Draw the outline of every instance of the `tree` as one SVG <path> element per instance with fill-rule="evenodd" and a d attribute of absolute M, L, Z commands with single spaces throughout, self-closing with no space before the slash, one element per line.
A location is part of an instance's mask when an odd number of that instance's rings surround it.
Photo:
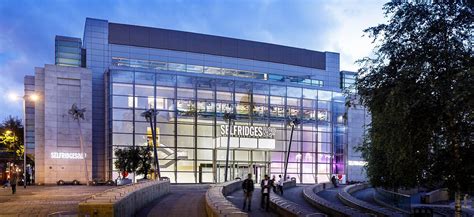
<path fill-rule="evenodd" d="M 436 1 L 431 4 L 393 1 L 384 6 L 385 14 L 389 19 L 388 23 L 369 28 L 364 31 L 373 38 L 376 45 L 373 57 L 367 57 L 359 61 L 362 65 L 356 80 L 356 87 L 362 102 L 369 110 L 372 116 L 372 122 L 365 141 L 359 148 L 368 163 L 366 168 L 369 180 L 375 186 L 389 187 L 394 189 L 424 185 L 432 186 L 439 185 L 445 186 L 456 193 L 456 215 L 460 216 L 460 192 L 473 190 L 474 173 L 472 136 L 474 119 L 473 109 L 474 105 L 474 81 L 472 43 L 472 34 L 473 23 L 472 5 L 453 1 Z"/>
<path fill-rule="evenodd" d="M 0 125 L 0 145 L 1 145 L 5 146 L 6 150 L 14 153 L 19 157 L 23 156 L 24 152 L 23 137 L 23 127 L 20 119 L 10 116 L 8 118 L 3 121 Z"/>
<path fill-rule="evenodd" d="M 114 162 L 114 166 L 119 170 L 119 176 L 122 175 L 124 179 L 125 178 L 125 174 L 124 176 L 123 174 L 129 170 L 128 166 L 128 162 L 129 160 L 127 156 L 128 154 L 126 149 L 116 149 L 114 152 L 116 159 Z"/>
<path fill-rule="evenodd" d="M 126 155 L 128 159 L 128 163 L 127 168 L 128 168 L 128 172 L 132 172 L 134 173 L 134 177 L 133 181 L 136 182 L 136 177 L 138 168 L 140 167 L 141 159 L 140 152 L 140 148 L 135 146 L 131 147 L 129 147 L 126 153 L 127 153 Z"/>
<path fill-rule="evenodd" d="M 150 149 L 147 147 L 132 146 L 124 149 L 116 149 L 114 153 L 117 159 L 115 160 L 114 164 L 117 169 L 119 169 L 119 173 L 123 174 L 125 173 L 134 173 L 136 178 L 136 175 L 144 175 L 145 179 L 151 167 L 151 162 L 152 158 Z M 135 177 L 134 180 L 135 183 Z"/>
<path fill-rule="evenodd" d="M 147 175 L 149 174 L 151 167 L 152 161 L 152 157 L 151 153 L 150 146 L 146 146 L 148 147 L 140 147 L 139 150 L 139 154 L 140 158 L 139 167 L 137 170 L 137 174 L 140 175 L 144 175 L 144 179 L 147 179 Z"/>
<path fill-rule="evenodd" d="M 86 110 L 86 108 L 79 109 L 76 104 L 73 104 L 71 108 L 68 113 L 73 117 L 73 119 L 77 121 L 79 128 L 79 133 L 81 154 L 83 155 L 83 159 L 85 171 L 85 175 L 87 187 L 89 184 L 89 177 L 86 156 L 84 143 L 83 141 L 83 137 L 81 125 L 81 120 L 85 119 L 84 118 L 84 114 Z"/>

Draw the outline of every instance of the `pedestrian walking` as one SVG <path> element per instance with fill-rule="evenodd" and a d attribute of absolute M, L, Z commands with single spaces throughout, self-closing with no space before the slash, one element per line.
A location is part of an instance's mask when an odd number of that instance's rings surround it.
<path fill-rule="evenodd" d="M 272 182 L 272 188 L 274 193 L 277 193 L 277 189 L 276 182 L 277 184 L 276 180 L 275 175 L 273 175 L 271 180 Z"/>
<path fill-rule="evenodd" d="M 244 197 L 243 210 L 245 210 L 248 201 L 248 209 L 249 213 L 251 210 L 251 204 L 252 196 L 254 189 L 254 183 L 252 179 L 252 174 L 248 174 L 247 179 L 245 179 L 242 183 L 242 188 L 244 193 Z"/>
<path fill-rule="evenodd" d="M 268 211 L 269 209 L 270 192 L 273 184 L 268 175 L 265 175 L 265 177 L 261 182 L 261 191 L 262 195 L 261 200 L 261 206 L 262 210 L 265 206 L 265 210 Z"/>
<path fill-rule="evenodd" d="M 17 173 L 13 173 L 11 176 L 10 180 L 10 184 L 12 189 L 12 194 L 15 194 L 16 192 L 17 179 Z"/>
<path fill-rule="evenodd" d="M 283 194 L 283 181 L 284 181 L 281 175 L 279 175 L 279 178 L 277 186 L 279 191 L 282 196 Z"/>

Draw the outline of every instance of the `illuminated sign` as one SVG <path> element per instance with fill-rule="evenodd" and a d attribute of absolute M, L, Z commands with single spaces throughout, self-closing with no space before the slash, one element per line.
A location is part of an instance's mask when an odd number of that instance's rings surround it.
<path fill-rule="evenodd" d="M 60 152 L 51 152 L 51 158 L 54 159 L 84 159 L 85 156 L 86 158 L 86 153 L 78 153 Z"/>
<path fill-rule="evenodd" d="M 273 139 L 275 135 L 276 131 L 276 129 L 271 127 L 253 126 L 233 125 L 230 129 L 230 136 L 233 137 L 237 137 L 258 138 L 268 138 Z M 220 130 L 221 128 L 220 133 L 221 137 L 228 137 L 229 127 L 228 125 L 221 125 Z"/>
<path fill-rule="evenodd" d="M 355 161 L 349 160 L 348 163 L 349 166 L 364 166 L 368 163 L 365 161 Z"/>

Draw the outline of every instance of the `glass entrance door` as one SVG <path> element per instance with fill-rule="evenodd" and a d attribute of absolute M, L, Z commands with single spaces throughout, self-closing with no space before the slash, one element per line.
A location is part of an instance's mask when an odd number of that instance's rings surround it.
<path fill-rule="evenodd" d="M 246 163 L 240 163 L 238 162 L 234 164 L 229 164 L 228 173 L 228 181 L 233 180 L 237 178 L 239 178 L 242 180 L 246 179 L 248 174 L 251 173 L 252 175 L 252 179 L 257 183 L 259 183 L 264 177 L 267 173 L 267 165 L 262 163 L 258 163 L 250 165 Z M 217 178 L 218 178 L 217 182 L 222 183 L 220 182 L 224 182 L 225 164 L 218 164 L 217 167 Z"/>
<path fill-rule="evenodd" d="M 256 183 L 260 183 L 260 182 L 264 177 L 267 173 L 267 166 L 264 164 L 254 164 L 252 165 L 253 169 L 253 179 L 254 179 Z"/>

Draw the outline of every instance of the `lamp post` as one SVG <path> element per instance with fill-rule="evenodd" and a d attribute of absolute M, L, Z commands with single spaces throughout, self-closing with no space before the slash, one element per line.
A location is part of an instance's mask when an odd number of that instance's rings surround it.
<path fill-rule="evenodd" d="M 158 159 L 157 153 L 156 140 L 156 116 L 157 116 L 159 112 L 155 109 L 152 108 L 145 111 L 141 114 L 142 117 L 146 117 L 145 118 L 150 124 L 151 129 L 153 146 L 154 156 L 154 157 L 155 177 L 161 178 L 161 176 Z"/>
<path fill-rule="evenodd" d="M 293 135 L 294 129 L 296 126 L 300 124 L 300 120 L 297 118 L 290 118 L 287 123 L 290 127 L 291 125 L 291 131 L 289 145 L 286 158 L 284 172 L 284 179 L 286 182 L 287 174 L 287 170 L 289 158 L 290 153 L 291 149 Z"/>
<path fill-rule="evenodd" d="M 38 101 L 39 97 L 35 94 L 27 95 L 26 94 L 22 97 L 19 96 L 13 93 L 10 93 L 9 96 L 10 99 L 13 100 L 23 99 L 23 110 L 24 118 L 23 135 L 23 139 L 24 163 L 23 176 L 23 180 L 24 188 L 26 188 L 26 156 L 27 158 L 26 149 L 26 101 L 29 100 L 32 102 L 34 102 Z"/>
<path fill-rule="evenodd" d="M 228 122 L 228 131 L 227 133 L 228 135 L 226 151 L 226 157 L 225 170 L 225 174 L 224 172 L 225 177 L 224 181 L 227 182 L 228 170 L 229 153 L 230 145 L 230 137 L 231 125 L 233 121 L 234 120 L 236 119 L 236 115 L 233 113 L 225 112 L 223 117 L 226 122 Z"/>

